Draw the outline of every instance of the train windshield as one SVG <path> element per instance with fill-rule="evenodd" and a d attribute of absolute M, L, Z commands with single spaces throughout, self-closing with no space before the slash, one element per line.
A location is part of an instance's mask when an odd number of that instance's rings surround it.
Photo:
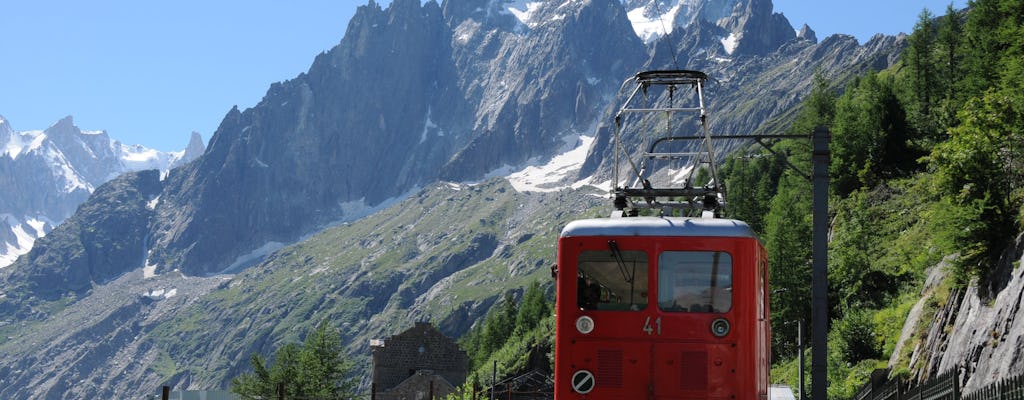
<path fill-rule="evenodd" d="M 714 251 L 667 251 L 660 254 L 658 260 L 658 305 L 661 310 L 672 312 L 722 313 L 730 311 L 732 304 L 732 262 L 729 253 Z"/>
<path fill-rule="evenodd" d="M 597 251 L 582 251 L 578 257 L 577 305 L 580 309 L 596 310 L 640 311 L 646 308 L 648 292 L 648 257 L 645 251 L 620 250 L 615 241 L 609 241 L 609 250 Z"/>

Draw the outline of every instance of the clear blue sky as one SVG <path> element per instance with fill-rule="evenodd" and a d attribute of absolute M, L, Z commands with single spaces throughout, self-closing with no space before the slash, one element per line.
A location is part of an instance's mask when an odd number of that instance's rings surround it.
<path fill-rule="evenodd" d="M 116 140 L 167 151 L 184 149 L 191 131 L 199 131 L 207 141 L 232 105 L 245 109 L 256 105 L 273 82 L 290 79 L 307 70 L 316 55 L 338 44 L 355 9 L 368 0 L 255 0 L 237 1 L 203 0 L 150 1 L 128 0 L 27 0 L 4 2 L 0 19 L 0 112 L 16 131 L 44 129 L 66 115 L 73 115 L 78 126 L 84 130 L 105 130 Z M 863 43 L 877 32 L 892 34 L 910 31 L 922 9 L 928 8 L 935 14 L 944 14 L 948 1 L 920 1 L 774 0 L 775 11 L 784 13 L 796 29 L 807 22 L 821 39 L 833 33 L 853 34 Z M 956 0 L 953 6 L 963 8 L 967 0 Z"/>

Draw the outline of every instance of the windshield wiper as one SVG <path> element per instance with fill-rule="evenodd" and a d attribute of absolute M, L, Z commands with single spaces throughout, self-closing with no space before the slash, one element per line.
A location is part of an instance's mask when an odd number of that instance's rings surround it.
<path fill-rule="evenodd" d="M 636 264 L 634 261 L 632 271 L 630 271 L 626 265 L 619 248 L 617 244 L 618 243 L 613 240 L 608 241 L 608 245 L 617 264 L 619 270 L 623 277 L 625 282 L 630 284 L 630 304 L 633 304 L 634 294 L 634 288 L 636 268 Z"/>

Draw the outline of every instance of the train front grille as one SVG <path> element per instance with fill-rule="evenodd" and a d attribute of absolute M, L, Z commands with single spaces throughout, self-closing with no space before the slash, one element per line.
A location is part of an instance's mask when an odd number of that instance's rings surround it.
<path fill-rule="evenodd" d="M 599 349 L 597 356 L 597 365 L 596 378 L 600 386 L 611 388 L 621 388 L 623 384 L 623 367 L 624 359 L 622 349 Z"/>

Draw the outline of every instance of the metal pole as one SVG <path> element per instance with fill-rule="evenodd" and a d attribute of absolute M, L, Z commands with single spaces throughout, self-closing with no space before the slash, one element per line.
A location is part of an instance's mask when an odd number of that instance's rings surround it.
<path fill-rule="evenodd" d="M 829 148 L 830 134 L 824 127 L 817 127 L 812 134 L 813 150 L 812 158 L 813 196 L 812 225 L 813 244 L 812 249 L 812 375 L 811 400 L 827 400 L 827 339 L 828 311 L 827 290 L 828 286 L 827 273 L 827 263 L 828 201 L 830 152 Z"/>
<path fill-rule="evenodd" d="M 170 396 L 170 387 L 165 385 L 166 386 L 162 386 L 162 400 L 169 400 Z"/>
<path fill-rule="evenodd" d="M 804 327 L 803 320 L 798 320 L 798 363 L 799 361 L 798 376 L 799 381 L 798 388 L 798 400 L 805 400 L 805 374 L 804 335 Z"/>
<path fill-rule="evenodd" d="M 491 396 L 491 400 L 495 400 L 496 375 L 497 362 L 495 359 L 493 363 L 492 373 L 492 377 Z"/>

